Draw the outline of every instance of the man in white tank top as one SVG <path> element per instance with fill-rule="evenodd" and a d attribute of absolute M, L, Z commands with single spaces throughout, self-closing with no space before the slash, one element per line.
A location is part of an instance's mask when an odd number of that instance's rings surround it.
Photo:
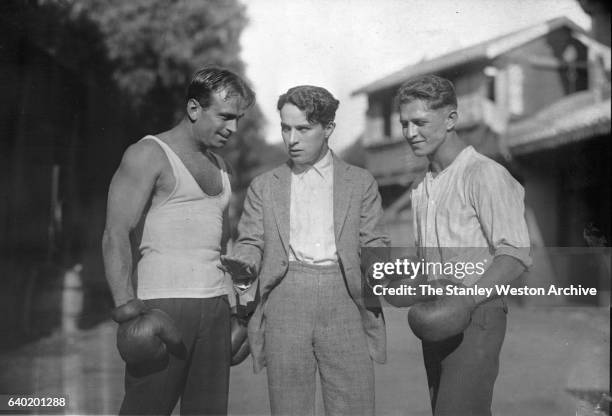
<path fill-rule="evenodd" d="M 232 72 L 220 68 L 208 67 L 196 72 L 187 90 L 185 114 L 181 121 L 171 129 L 155 136 L 147 136 L 127 149 L 110 185 L 103 248 L 106 275 L 117 309 L 129 310 L 130 305 L 145 305 L 146 310 L 158 309 L 170 316 L 181 335 L 184 354 L 169 353 L 161 360 L 151 359 L 136 363 L 126 359 L 126 392 L 120 414 L 170 414 L 181 396 L 181 414 L 226 414 L 231 353 L 230 342 L 230 311 L 228 296 L 231 286 L 219 268 L 221 251 L 227 241 L 224 231 L 231 191 L 226 164 L 212 152 L 224 146 L 236 130 L 238 121 L 254 102 L 254 93 L 242 79 Z M 137 265 L 133 265 L 130 238 L 139 223 L 143 226 Z M 127 341 L 119 346 L 122 356 L 140 357 L 139 347 Z M 139 310 L 134 319 L 120 325 L 132 325 L 145 314 Z"/>

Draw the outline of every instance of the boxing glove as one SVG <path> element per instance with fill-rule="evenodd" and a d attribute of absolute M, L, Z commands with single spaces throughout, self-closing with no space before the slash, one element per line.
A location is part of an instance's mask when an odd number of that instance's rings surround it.
<path fill-rule="evenodd" d="M 140 299 L 134 299 L 113 311 L 113 319 L 119 323 L 117 334 L 117 347 L 122 358 L 127 364 L 138 364 L 143 362 L 160 360 L 166 358 L 169 352 L 181 357 L 185 355 L 186 349 L 182 341 L 180 332 L 171 317 L 161 310 L 148 308 Z"/>
<path fill-rule="evenodd" d="M 476 302 L 472 296 L 448 295 L 450 296 L 441 296 L 429 301 L 416 304 L 410 310 L 408 314 L 408 321 L 412 330 L 417 337 L 424 341 L 434 342 L 443 340 L 462 333 L 470 324 L 472 313 L 477 306 Z"/>
<path fill-rule="evenodd" d="M 250 352 L 250 349 L 247 335 L 248 335 L 247 327 L 245 322 L 233 314 L 230 319 L 231 325 L 231 351 L 232 355 L 231 362 L 231 366 L 237 365 L 244 361 Z"/>

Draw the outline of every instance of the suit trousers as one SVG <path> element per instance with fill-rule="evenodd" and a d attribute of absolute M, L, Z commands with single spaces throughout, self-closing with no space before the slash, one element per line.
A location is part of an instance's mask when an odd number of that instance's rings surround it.
<path fill-rule="evenodd" d="M 180 415 L 220 415 L 227 414 L 229 386 L 229 375 L 231 356 L 230 331 L 230 309 L 227 295 L 204 299 L 192 298 L 181 299 L 177 298 L 144 300 L 148 307 L 161 309 L 172 317 L 180 330 L 187 350 L 186 357 L 169 356 L 166 360 L 145 363 L 141 365 L 127 365 L 125 377 L 125 395 L 120 411 L 122 415 L 138 414 L 155 415 L 170 415 L 180 397 L 181 398 Z"/>
<path fill-rule="evenodd" d="M 499 371 L 499 356 L 505 335 L 507 308 L 502 298 L 497 298 L 483 304 L 474 310 L 471 322 L 467 329 L 461 334 L 439 342 L 422 342 L 423 352 L 433 412 L 434 416 L 491 416 L 491 407 L 494 384 Z"/>
<path fill-rule="evenodd" d="M 273 415 L 313 415 L 315 410 L 316 369 L 320 376 L 325 414 L 330 415 L 374 415 L 374 372 L 358 308 L 350 296 L 339 266 L 315 266 L 297 262 L 291 262 L 286 276 L 271 292 L 264 306 L 265 332 L 264 351 L 266 363 L 271 411 Z"/>

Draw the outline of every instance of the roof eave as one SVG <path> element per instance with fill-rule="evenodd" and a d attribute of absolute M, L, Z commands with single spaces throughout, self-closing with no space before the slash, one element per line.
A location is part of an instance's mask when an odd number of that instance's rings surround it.
<path fill-rule="evenodd" d="M 351 96 L 362 94 L 369 94 L 399 85 L 408 78 L 426 73 L 439 72 L 480 60 L 492 60 L 505 53 L 561 27 L 566 26 L 575 31 L 588 36 L 587 32 L 567 17 L 558 17 L 539 24 L 491 39 L 438 57 L 430 60 L 410 65 L 394 73 L 373 82 L 352 92 Z"/>

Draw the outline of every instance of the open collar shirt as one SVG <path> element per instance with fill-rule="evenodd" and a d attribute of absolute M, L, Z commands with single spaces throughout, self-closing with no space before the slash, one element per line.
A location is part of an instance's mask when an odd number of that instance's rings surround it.
<path fill-rule="evenodd" d="M 426 261 L 446 263 L 469 262 L 473 263 L 482 262 L 484 270 L 489 267 L 494 257 L 500 255 L 507 255 L 517 258 L 527 267 L 531 265 L 530 250 L 530 242 L 524 215 L 524 191 L 522 186 L 511 176 L 507 170 L 496 162 L 477 152 L 471 145 L 462 150 L 452 163 L 435 176 L 429 171 L 411 194 L 416 245 L 422 258 Z M 476 272 L 468 276 L 463 273 L 462 282 L 469 286 L 477 282 L 480 276 Z M 438 273 L 439 269 L 429 275 L 430 279 L 449 277 Z"/>
<path fill-rule="evenodd" d="M 337 263 L 337 254 L 334 230 L 333 183 L 334 178 L 332 153 L 329 149 L 325 156 L 312 166 L 299 173 L 292 169 L 291 176 L 290 217 L 290 260 L 295 260 L 311 264 L 326 265 Z"/>

